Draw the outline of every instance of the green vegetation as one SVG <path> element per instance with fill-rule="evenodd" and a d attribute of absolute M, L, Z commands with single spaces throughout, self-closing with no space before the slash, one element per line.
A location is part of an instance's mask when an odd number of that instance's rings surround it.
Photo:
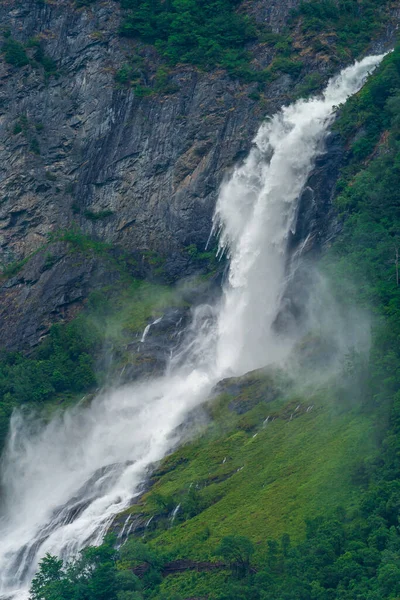
<path fill-rule="evenodd" d="M 117 364 L 121 366 L 134 357 L 125 353 L 123 349 L 133 336 L 143 330 L 149 319 L 160 316 L 165 306 L 172 306 L 178 301 L 172 290 L 164 286 L 137 281 L 131 278 L 129 283 L 125 277 L 124 284 L 112 290 L 105 290 L 92 293 L 84 310 L 70 323 L 53 325 L 46 338 L 29 357 L 19 353 L 4 353 L 0 358 L 0 395 L 2 399 L 0 407 L 0 445 L 4 442 L 10 415 L 13 409 L 27 404 L 31 407 L 41 408 L 44 403 L 55 405 L 65 402 L 81 393 L 104 383 L 104 373 L 97 372 L 96 363 L 101 357 L 106 342 L 114 346 Z M 54 263 L 53 255 L 47 254 L 45 267 L 50 268 Z"/>
<path fill-rule="evenodd" d="M 94 385 L 96 381 L 94 370 L 94 351 L 100 342 L 96 333 L 85 322 L 80 319 L 68 325 L 53 325 L 47 338 L 30 359 L 19 353 L 8 353 L 3 355 L 0 360 L 0 394 L 2 398 L 0 409 L 0 438 L 2 443 L 8 430 L 8 420 L 13 409 L 24 404 L 40 404 L 59 395 L 67 393 L 75 394 L 87 389 Z"/>
<path fill-rule="evenodd" d="M 278 34 L 252 21 L 239 6 L 239 0 L 167 0 L 121 0 L 122 7 L 127 10 L 120 30 L 122 35 L 135 38 L 147 44 L 153 44 L 166 64 L 161 67 L 165 70 L 178 64 L 187 63 L 195 65 L 202 69 L 220 67 L 226 69 L 231 75 L 244 81 L 266 83 L 281 73 L 286 73 L 296 80 L 302 75 L 304 63 L 302 57 L 315 52 L 322 53 L 329 59 L 331 69 L 344 60 L 358 57 L 388 21 L 388 0 L 365 0 L 361 3 L 357 0 L 314 0 L 303 2 L 293 12 L 288 26 Z M 157 92 L 168 93 L 149 84 L 149 73 L 143 82 L 143 58 L 139 78 L 136 65 L 125 64 L 116 74 L 116 81 L 121 85 L 138 85 L 141 96 Z M 268 68 L 262 70 L 252 61 L 251 42 L 268 46 L 274 57 Z M 308 75 L 304 85 L 304 94 L 318 90 L 321 84 Z"/>
<path fill-rule="evenodd" d="M 133 86 L 137 97 L 141 98 L 158 93 L 168 94 L 177 92 L 178 86 L 170 80 L 170 69 L 178 64 L 192 64 L 202 69 L 219 67 L 227 70 L 230 75 L 247 82 L 256 81 L 263 85 L 283 72 L 298 80 L 303 73 L 304 62 L 302 58 L 312 51 L 322 53 L 328 57 L 332 68 L 342 61 L 359 56 L 388 21 L 387 0 L 365 0 L 361 3 L 357 0 L 314 0 L 303 2 L 292 13 L 291 21 L 281 33 L 274 33 L 264 26 L 257 24 L 245 13 L 238 0 L 130 0 L 120 0 L 125 13 L 120 28 L 121 35 L 134 38 L 145 44 L 153 44 L 164 62 L 155 74 L 140 48 L 135 50 L 134 55 L 115 73 L 115 81 L 120 86 Z M 45 53 L 43 42 L 38 38 L 33 38 L 24 45 L 13 39 L 8 31 L 2 47 L 7 62 L 16 66 L 30 65 L 43 67 L 45 77 L 57 76 L 57 63 Z M 274 58 L 268 68 L 259 68 L 251 50 L 253 42 L 267 46 Z M 318 83 L 308 79 L 304 84 L 304 94 L 320 89 Z M 95 0 L 76 0 L 76 6 L 81 7 L 91 5 Z M 26 52 L 27 47 L 34 49 L 34 54 Z"/>
<path fill-rule="evenodd" d="M 132 256 L 121 253 L 114 256 L 110 245 L 89 238 L 76 229 L 55 232 L 50 238 L 49 244 L 36 252 L 46 252 L 43 269 L 51 269 L 57 260 L 51 252 L 51 243 L 61 241 L 68 243 L 70 253 L 76 255 L 76 261 L 95 255 L 109 263 L 115 270 L 120 279 L 112 287 L 92 292 L 81 313 L 71 322 L 52 325 L 47 336 L 29 356 L 18 353 L 3 353 L 0 358 L 0 447 L 3 443 L 8 429 L 9 418 L 13 409 L 25 405 L 41 410 L 45 405 L 54 406 L 76 400 L 78 395 L 104 383 L 104 373 L 99 373 L 96 365 L 101 358 L 105 345 L 112 344 L 114 349 L 115 367 L 121 368 L 128 361 L 135 361 L 135 356 L 124 349 L 134 336 L 141 332 L 150 319 L 158 318 L 166 307 L 183 304 L 172 288 L 164 285 L 137 280 L 130 274 L 136 263 Z M 9 278 L 18 275 L 31 257 L 9 264 L 3 271 L 3 277 Z"/>
<path fill-rule="evenodd" d="M 118 578 L 118 574 L 115 568 L 115 552 L 110 544 L 106 544 L 99 548 L 89 548 L 82 553 L 80 558 L 72 565 L 64 569 L 61 560 L 48 556 L 42 561 L 42 569 L 33 582 L 31 593 L 32 600 L 41 600 L 46 597 L 57 598 L 65 600 L 109 600 L 117 599 L 115 591 L 121 579 L 122 587 L 126 587 L 129 578 Z M 133 581 L 137 578 L 131 577 Z"/>
<path fill-rule="evenodd" d="M 182 599 L 198 596 L 211 599 L 264 598 L 272 600 L 308 598 L 311 574 L 317 579 L 315 563 L 311 571 L 304 568 L 305 546 L 311 555 L 318 553 L 320 544 L 331 544 L 326 532 L 339 526 L 338 536 L 345 538 L 344 530 L 359 521 L 358 506 L 369 480 L 376 449 L 374 438 L 374 417 L 355 408 L 349 409 L 344 402 L 324 388 L 312 396 L 288 395 L 286 382 L 279 377 L 254 373 L 228 384 L 228 389 L 208 406 L 213 421 L 202 436 L 182 447 L 163 461 L 153 475 L 154 485 L 139 504 L 126 511 L 122 518 L 132 514 L 146 522 L 153 517 L 141 542 L 131 538 L 115 556 L 115 573 L 139 573 L 129 590 L 136 594 L 135 598 Z M 301 578 L 294 589 L 304 589 L 303 594 L 290 596 L 280 595 L 280 587 L 288 591 L 301 571 Z M 183 559 L 190 562 L 177 574 L 169 574 L 168 565 Z M 344 543 L 337 555 L 326 549 L 326 565 L 330 566 L 346 551 Z M 149 563 L 145 553 L 151 556 L 152 576 L 141 566 Z M 123 589 L 117 586 L 114 592 L 120 600 Z M 304 534 L 314 532 L 303 546 Z M 331 515 L 329 522 L 322 520 L 322 515 Z M 349 512 L 338 510 L 337 506 L 346 506 Z M 320 529 L 323 542 L 314 533 Z M 174 520 L 170 516 L 179 503 Z"/>
<path fill-rule="evenodd" d="M 368 158 L 375 148 L 383 132 L 389 129 L 393 130 L 391 135 L 393 143 L 398 134 L 397 102 L 400 91 L 400 49 L 397 48 L 385 58 L 378 70 L 360 92 L 346 104 L 341 111 L 340 118 L 335 126 L 343 138 L 350 143 L 350 147 L 347 159 L 347 166 L 344 172 L 346 178 L 358 172 L 362 166 L 362 161 Z M 344 180 L 340 184 L 344 186 Z"/>
<path fill-rule="evenodd" d="M 57 63 L 50 57 L 45 53 L 44 49 L 43 44 L 39 38 L 33 38 L 28 41 L 27 47 L 36 49 L 33 55 L 33 59 L 36 63 L 40 64 L 43 68 L 47 77 L 57 74 Z"/>
<path fill-rule="evenodd" d="M 47 55 L 44 50 L 43 44 L 39 38 L 31 38 L 25 45 L 19 42 L 12 37 L 10 31 L 6 31 L 3 35 L 4 39 L 1 50 L 4 54 L 6 62 L 16 67 L 22 67 L 29 64 L 35 67 L 41 66 L 44 70 L 46 78 L 57 74 L 57 63 Z M 31 54 L 27 54 L 26 49 L 34 49 L 34 51 L 32 59 L 30 58 Z"/>
<path fill-rule="evenodd" d="M 89 6 L 95 2 L 95 0 L 75 0 L 75 5 L 79 8 L 87 6 Z"/>
<path fill-rule="evenodd" d="M 112 249 L 112 245 L 92 238 L 86 235 L 77 227 L 73 227 L 63 230 L 57 230 L 49 235 L 49 243 L 59 241 L 67 242 L 70 246 L 70 252 L 79 252 L 84 254 L 89 253 L 93 253 L 97 255 L 102 255 L 107 256 Z"/>
<path fill-rule="evenodd" d="M 323 82 L 323 77 L 318 73 L 310 73 L 304 77 L 302 81 L 296 86 L 295 91 L 295 98 L 306 98 L 313 94 L 317 93 L 321 89 Z"/>
<path fill-rule="evenodd" d="M 194 264 L 200 267 L 207 265 L 209 271 L 214 272 L 217 267 L 218 262 L 217 255 L 217 250 L 216 245 L 205 251 L 199 250 L 196 244 L 192 244 L 183 249 L 187 252 L 187 253 Z"/>
<path fill-rule="evenodd" d="M 41 132 L 44 128 L 43 123 L 38 123 L 34 124 L 28 120 L 27 115 L 23 113 L 18 119 L 15 123 L 12 131 L 13 135 L 19 135 L 21 132 L 29 144 L 29 150 L 34 153 L 40 155 L 40 146 L 38 138 L 37 139 L 36 134 Z M 48 180 L 53 176 L 47 171 L 45 176 Z"/>
<path fill-rule="evenodd" d="M 125 64 L 122 68 L 117 71 L 115 75 L 115 81 L 121 86 L 129 86 L 134 88 L 136 97 L 143 97 L 159 93 L 166 94 L 172 94 L 179 90 L 179 86 L 170 80 L 170 72 L 166 65 L 163 65 L 158 68 L 152 79 L 153 87 L 146 85 L 147 80 L 146 71 L 143 58 L 135 54 L 131 59 L 129 64 Z"/>
<path fill-rule="evenodd" d="M 17 67 L 21 67 L 25 66 L 29 63 L 29 59 L 26 53 L 24 46 L 19 42 L 13 39 L 9 33 L 5 35 L 5 39 L 1 47 L 1 51 L 4 53 L 4 57 L 7 63 Z"/>
<path fill-rule="evenodd" d="M 17 122 L 15 124 L 13 132 L 16 136 L 19 133 L 24 132 L 24 134 L 26 133 L 29 128 L 29 123 L 28 119 L 26 115 L 21 115 Z"/>
<path fill-rule="evenodd" d="M 278 56 L 273 62 L 270 69 L 272 73 L 281 72 L 286 73 L 290 75 L 295 77 L 299 75 L 303 67 L 303 63 L 299 60 L 296 60 L 292 58 L 282 56 Z"/>
<path fill-rule="evenodd" d="M 113 211 L 109 210 L 103 210 L 95 212 L 90 210 L 85 210 L 84 212 L 84 216 L 88 219 L 93 221 L 102 220 L 103 220 L 113 215 Z"/>
<path fill-rule="evenodd" d="M 35 137 L 33 137 L 30 142 L 30 151 L 35 154 L 40 155 L 40 147 L 38 139 Z"/>
<path fill-rule="evenodd" d="M 247 516 L 248 506 L 242 508 L 232 501 L 221 512 L 217 533 L 208 509 L 177 526 L 171 524 L 163 536 L 154 538 L 155 532 L 147 534 L 147 543 L 130 538 L 119 551 L 113 551 L 113 539 L 108 539 L 100 549 L 88 549 L 60 575 L 61 563 L 56 571 L 51 570 L 58 559 L 48 557 L 43 560 L 31 590 L 31 600 L 92 599 L 102 598 L 97 587 L 103 569 L 107 571 L 107 582 L 113 582 L 113 588 L 108 590 L 107 600 L 183 600 L 194 597 L 218 600 L 396 600 L 400 591 L 400 566 L 398 561 L 400 538 L 397 525 L 399 513 L 399 463 L 393 452 L 395 443 L 398 449 L 399 418 L 392 420 L 386 439 L 389 443 L 382 460 L 376 463 L 365 461 L 363 473 L 360 478 L 361 468 L 353 471 L 353 486 L 363 491 L 362 501 L 349 512 L 339 506 L 331 512 L 324 503 L 319 503 L 319 512 L 328 516 L 312 516 L 303 523 L 304 535 L 295 540 L 285 533 L 272 539 L 265 535 L 262 522 L 270 516 L 262 495 L 252 488 L 249 473 L 246 478 L 250 485 L 246 488 L 245 476 L 231 474 L 240 488 L 242 502 L 247 502 L 249 494 L 255 493 L 254 508 L 244 526 L 242 518 Z M 272 498 L 271 506 L 287 504 L 287 517 L 297 507 L 296 489 L 305 494 L 312 494 L 306 471 L 302 483 L 295 485 L 291 494 Z M 277 471 L 275 480 L 270 480 L 269 485 L 279 490 L 281 476 L 288 480 L 296 468 L 291 462 L 299 447 L 293 448 L 284 470 Z M 317 472 L 323 468 L 326 455 L 323 444 L 308 459 L 311 469 Z M 340 468 L 345 477 L 348 471 L 343 462 L 337 464 L 338 478 L 326 492 L 334 495 L 343 482 L 340 478 Z M 336 439 L 336 452 L 346 454 L 346 449 L 339 449 L 344 439 L 346 445 L 354 432 L 349 431 L 341 438 Z M 193 521 L 198 523 L 196 534 L 182 544 L 182 536 L 188 537 L 185 530 Z M 252 520 L 251 536 L 256 545 L 245 534 L 224 534 L 224 530 L 243 531 Z M 105 556 L 84 572 L 81 565 L 86 564 L 91 552 L 95 556 Z M 284 423 L 286 428 L 298 423 L 304 427 L 304 419 L 314 419 L 309 412 L 295 420 Z M 275 456 L 266 446 L 263 453 L 264 459 L 258 465 L 275 462 Z M 209 457 L 216 456 L 215 444 L 203 459 L 205 473 Z M 175 457 L 175 469 L 184 468 L 182 456 Z M 167 534 L 176 545 L 164 545 Z M 299 434 L 286 432 L 286 442 Z M 228 509 L 234 509 L 234 520 L 226 522 L 230 515 Z M 220 447 L 220 458 L 230 449 Z M 166 466 L 173 470 L 173 455 Z M 274 426 L 275 421 L 265 428 L 265 439 L 268 435 L 268 427 Z M 180 561 L 190 553 L 193 559 Z M 254 443 L 255 438 L 249 437 L 247 445 Z M 357 441 L 353 439 L 354 447 L 357 451 Z M 310 431 L 302 440 L 310 438 Z"/>
<path fill-rule="evenodd" d="M 302 33 L 307 41 L 310 42 L 314 51 L 334 55 L 340 59 L 357 57 L 367 46 L 370 41 L 378 34 L 388 19 L 384 9 L 387 4 L 387 0 L 365 0 L 361 3 L 356 0 L 311 0 L 300 4 L 299 8 L 295 11 L 293 16 L 297 23 L 299 19 Z"/>
<path fill-rule="evenodd" d="M 204 0 L 200 3 L 193 0 L 172 0 L 165 2 L 158 0 L 122 0 L 122 7 L 128 10 L 127 15 L 121 26 L 122 35 L 139 38 L 148 44 L 154 44 L 160 53 L 170 64 L 191 63 L 204 68 L 218 66 L 234 71 L 248 67 L 248 56 L 244 49 L 246 43 L 256 38 L 256 29 L 247 16 L 236 12 L 239 0 Z"/>
<path fill-rule="evenodd" d="M 26 258 L 9 263 L 5 266 L 3 267 L 2 272 L 1 274 L 2 278 L 10 278 L 15 276 L 23 267 L 28 261 L 30 257 L 26 257 Z"/>
<path fill-rule="evenodd" d="M 347 142 L 348 147 L 347 164 L 338 183 L 338 194 L 336 202 L 344 220 L 343 234 L 335 245 L 330 261 L 335 267 L 330 269 L 338 282 L 345 272 L 352 272 L 358 285 L 357 300 L 374 308 L 377 320 L 373 360 L 373 370 L 375 402 L 381 402 L 397 391 L 400 382 L 397 375 L 400 345 L 399 313 L 400 309 L 398 259 L 398 244 L 400 229 L 399 205 L 400 173 L 400 123 L 399 119 L 400 93 L 400 51 L 398 47 L 394 52 L 388 55 L 377 72 L 368 82 L 364 89 L 345 106 L 336 127 Z"/>

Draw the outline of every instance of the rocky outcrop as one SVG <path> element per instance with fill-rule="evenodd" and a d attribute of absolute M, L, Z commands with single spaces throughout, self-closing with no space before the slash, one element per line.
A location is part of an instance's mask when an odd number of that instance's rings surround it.
<path fill-rule="evenodd" d="M 294 85 L 289 75 L 283 75 L 267 86 L 263 106 L 250 96 L 258 84 L 244 84 L 230 78 L 222 71 L 204 73 L 185 65 L 170 72 L 167 93 L 160 91 L 144 97 L 134 88 L 116 84 L 115 73 L 135 55 L 143 62 L 144 78 L 149 89 L 155 91 L 159 61 L 153 49 L 119 37 L 120 3 L 109 0 L 78 9 L 70 0 L 51 1 L 25 0 L 17 5 L 9 0 L 0 5 L 0 16 L 3 27 L 8 28 L 15 39 L 25 43 L 33 39 L 41 40 L 44 51 L 56 64 L 57 74 L 47 78 L 42 65 L 17 67 L 0 60 L 0 259 L 3 264 L 23 258 L 42 245 L 48 232 L 76 224 L 87 234 L 130 249 L 152 250 L 166 255 L 191 244 L 203 248 L 209 234 L 212 213 L 218 188 L 224 175 L 247 151 L 258 125 L 268 112 L 277 110 Z M 297 0 L 275 3 L 259 0 L 242 5 L 259 23 L 280 29 Z M 274 56 L 273 44 L 260 44 L 253 49 L 255 64 L 264 69 Z M 308 70 L 326 70 L 326 61 L 317 56 L 308 60 Z M 32 47 L 27 54 L 35 55 Z"/>

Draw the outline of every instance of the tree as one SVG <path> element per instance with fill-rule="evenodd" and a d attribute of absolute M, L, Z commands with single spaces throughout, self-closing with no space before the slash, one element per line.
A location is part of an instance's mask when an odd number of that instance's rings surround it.
<path fill-rule="evenodd" d="M 116 563 L 115 562 L 116 554 L 112 545 L 113 539 L 111 535 L 101 547 L 90 547 L 83 550 L 77 558 L 63 567 L 62 560 L 48 554 L 44 558 L 40 563 L 38 572 L 32 582 L 30 593 L 30 600 L 117 600 L 118 583 Z"/>
<path fill-rule="evenodd" d="M 46 553 L 46 555 L 39 564 L 39 569 L 32 582 L 30 592 L 30 600 L 59 600 L 64 597 L 61 595 L 62 581 L 64 574 L 62 561 L 56 557 Z"/>
<path fill-rule="evenodd" d="M 245 576 L 249 571 L 251 558 L 254 552 L 254 547 L 251 541 L 247 537 L 234 535 L 230 535 L 223 538 L 220 544 L 216 550 L 216 554 L 222 557 L 225 561 L 227 561 L 231 569 L 240 577 Z"/>

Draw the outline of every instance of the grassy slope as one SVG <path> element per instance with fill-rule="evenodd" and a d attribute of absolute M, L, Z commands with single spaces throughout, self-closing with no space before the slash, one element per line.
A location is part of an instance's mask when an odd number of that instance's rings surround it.
<path fill-rule="evenodd" d="M 178 557 L 201 559 L 211 558 L 221 537 L 233 533 L 249 536 L 263 552 L 269 538 L 277 539 L 285 532 L 297 541 L 304 536 L 305 519 L 334 512 L 338 505 L 350 510 L 356 506 L 362 489 L 354 481 L 353 474 L 360 461 L 375 453 L 374 416 L 353 407 L 339 406 L 340 402 L 322 389 L 309 396 L 283 397 L 270 402 L 261 401 L 244 415 L 237 415 L 228 408 L 232 397 L 223 394 L 212 410 L 217 420 L 199 438 L 184 445 L 165 460 L 156 473 L 156 483 L 144 499 L 143 504 L 132 508 L 130 512 L 150 515 L 158 512 L 153 500 L 156 494 L 173 498 L 175 506 L 181 502 L 184 510 L 191 484 L 198 487 L 200 514 L 179 523 L 179 512 L 173 526 L 168 518 L 158 519 L 157 528 L 146 533 L 149 543 L 168 550 Z M 249 386 L 251 397 L 256 388 L 266 393 L 268 385 L 262 378 Z M 269 423 L 263 427 L 263 420 L 270 415 Z M 306 412 L 312 404 L 314 409 Z"/>

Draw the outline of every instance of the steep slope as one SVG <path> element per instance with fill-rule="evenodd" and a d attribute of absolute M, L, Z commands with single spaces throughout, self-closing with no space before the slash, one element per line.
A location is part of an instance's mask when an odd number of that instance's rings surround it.
<path fill-rule="evenodd" d="M 181 343 L 173 353 L 164 373 L 159 377 L 130 386 L 103 392 L 88 406 L 82 406 L 56 417 L 44 427 L 17 413 L 12 420 L 10 437 L 5 454 L 2 478 L 4 489 L 4 527 L 2 531 L 1 582 L 3 593 L 22 599 L 38 560 L 49 550 L 71 559 L 86 543 L 100 541 L 116 514 L 128 507 L 141 488 L 149 469 L 181 440 L 180 429 L 186 415 L 206 400 L 211 388 L 229 373 L 239 374 L 291 356 L 295 340 L 302 340 L 307 327 L 305 321 L 296 332 L 279 329 L 275 326 L 287 280 L 286 264 L 288 240 L 296 218 L 298 200 L 334 119 L 336 105 L 360 89 L 370 71 L 382 61 L 383 55 L 369 56 L 342 70 L 338 76 L 330 80 L 323 93 L 308 102 L 302 100 L 284 108 L 259 129 L 255 145 L 242 165 L 238 167 L 220 192 L 216 212 L 221 229 L 220 240 L 221 248 L 230 247 L 229 285 L 224 287 L 223 299 L 215 307 L 204 305 L 197 308 Z M 364 339 L 357 334 L 357 320 L 353 319 L 344 332 L 340 318 L 334 324 L 335 332 L 343 331 L 343 335 L 333 334 L 326 359 L 338 361 L 342 344 L 356 351 Z M 321 337 L 329 335 L 323 324 L 325 313 L 315 315 Z"/>
<path fill-rule="evenodd" d="M 249 536 L 265 553 L 267 540 L 289 534 L 296 542 L 304 536 L 305 520 L 333 514 L 340 505 L 348 510 L 356 506 L 364 488 L 357 479 L 357 470 L 364 461 L 370 462 L 376 453 L 378 417 L 362 411 L 359 406 L 349 404 L 349 398 L 333 379 L 324 387 L 314 385 L 307 393 L 290 394 L 277 388 L 273 378 L 255 372 L 242 380 L 226 382 L 227 392 L 213 400 L 209 408 L 211 424 L 199 439 L 185 445 L 164 461 L 152 475 L 152 489 L 141 501 L 121 517 L 122 522 L 130 515 L 128 526 L 132 535 L 142 535 L 156 548 L 172 549 L 177 557 L 199 560 L 211 559 L 220 538 L 231 533 Z M 173 519 L 172 514 L 178 506 Z"/>

